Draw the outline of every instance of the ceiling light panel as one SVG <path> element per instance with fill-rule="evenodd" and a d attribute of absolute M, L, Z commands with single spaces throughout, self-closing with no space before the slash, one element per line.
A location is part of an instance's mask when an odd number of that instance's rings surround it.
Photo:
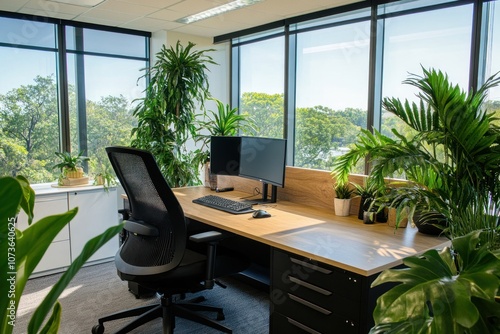
<path fill-rule="evenodd" d="M 105 0 L 53 0 L 51 1 L 56 2 L 68 4 L 79 6 L 88 7 L 94 7 L 103 2 Z"/>
<path fill-rule="evenodd" d="M 228 12 L 234 10 L 253 5 L 264 0 L 236 0 L 231 2 L 230 2 L 220 6 L 212 8 L 202 12 L 178 19 L 177 22 L 187 24 L 202 20 Z"/>

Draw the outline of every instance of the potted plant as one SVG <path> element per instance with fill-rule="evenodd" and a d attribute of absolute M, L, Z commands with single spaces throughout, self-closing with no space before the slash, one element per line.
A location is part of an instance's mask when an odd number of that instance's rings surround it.
<path fill-rule="evenodd" d="M 0 284 L 0 292 L 4 297 L 0 298 L 1 315 L 0 324 L 0 333 L 5 334 L 12 334 L 16 317 L 16 313 L 24 288 L 29 277 L 54 239 L 64 226 L 66 226 L 77 213 L 78 207 L 64 213 L 45 217 L 37 222 L 33 222 L 33 213 L 35 194 L 27 179 L 22 176 L 14 177 L 0 177 L 0 240 L 0 252 L 5 260 L 0 261 L 0 277 L 5 284 Z M 37 308 L 32 316 L 28 326 L 28 333 L 57 333 L 61 317 L 61 306 L 57 299 L 84 263 L 103 245 L 123 229 L 122 224 L 110 228 L 100 235 L 95 237 L 87 242 L 82 251 L 52 288 Z M 29 227 L 22 231 L 15 229 L 16 216 L 21 209 L 25 211 L 28 216 Z M 15 248 L 15 259 L 8 254 L 13 254 Z M 51 313 L 44 326 L 44 320 Z"/>
<path fill-rule="evenodd" d="M 209 64 L 216 64 L 207 53 L 214 49 L 198 51 L 193 50 L 195 44 L 191 42 L 184 48 L 179 40 L 175 46 L 168 48 L 163 45 L 161 50 L 156 54 L 156 61 L 152 67 L 146 70 L 144 75 L 148 80 L 144 98 L 140 99 L 138 104 L 133 113 L 138 121 L 137 125 L 132 131 L 132 146 L 150 151 L 155 158 L 165 178 L 171 187 L 200 184 L 199 171 L 205 159 L 199 150 L 189 151 L 185 143 L 196 136 L 195 113 L 197 102 L 203 110 L 205 101 L 209 95 L 209 85 L 207 73 Z"/>
<path fill-rule="evenodd" d="M 365 212 L 370 212 L 375 213 L 378 211 L 379 207 L 375 205 L 375 199 L 379 197 L 383 192 L 384 186 L 380 185 L 373 177 L 368 176 L 364 181 L 363 185 L 358 184 L 354 184 L 354 194 L 360 197 L 360 203 L 358 213 L 358 219 L 365 220 Z M 383 220 L 382 216 L 379 216 L 379 222 Z"/>
<path fill-rule="evenodd" d="M 208 148 L 211 136 L 236 136 L 240 130 L 243 133 L 250 133 L 255 131 L 255 121 L 246 114 L 238 114 L 238 108 L 231 108 L 229 104 L 225 104 L 221 101 L 215 98 L 208 98 L 216 103 L 217 111 L 209 110 L 203 114 L 197 115 L 197 132 L 196 141 L 201 141 L 202 145 L 200 151 L 202 158 L 205 162 L 205 177 L 206 181 L 209 180 L 210 188 L 214 191 L 217 187 L 217 175 L 210 175 L 209 158 L 209 152 Z"/>
<path fill-rule="evenodd" d="M 108 188 L 117 184 L 115 175 L 113 173 L 106 171 L 102 172 L 99 172 L 94 175 L 94 180 L 93 184 L 97 186 L 103 186 L 104 190 L 107 191 L 110 189 Z"/>
<path fill-rule="evenodd" d="M 475 333 L 479 334 L 498 333 L 500 329 L 500 304 L 497 299 L 500 285 L 500 252 L 498 246 L 488 242 L 487 232 L 478 230 L 453 239 L 451 248 L 427 251 L 421 256 L 408 257 L 402 261 L 407 268 L 384 270 L 372 284 L 372 287 L 387 283 L 400 283 L 378 298 L 373 315 L 375 323 L 369 334 L 414 333 L 440 334 L 445 332 L 452 334 Z"/>
<path fill-rule="evenodd" d="M 196 122 L 197 126 L 197 141 L 202 141 L 203 148 L 209 145 L 211 136 L 236 136 L 240 131 L 244 133 L 250 133 L 255 131 L 255 121 L 247 114 L 238 114 L 238 108 L 231 108 L 230 104 L 225 104 L 221 101 L 215 98 L 209 98 L 209 100 L 214 101 L 217 107 L 217 111 L 209 110 L 203 114 L 197 115 L 198 121 Z M 208 135 L 203 133 L 203 130 L 208 131 Z"/>
<path fill-rule="evenodd" d="M 362 130 L 353 149 L 337 159 L 333 168 L 336 173 L 344 177 L 349 173 L 350 167 L 362 158 L 368 157 L 371 168 L 370 175 L 379 181 L 398 173 L 404 173 L 408 181 L 393 191 L 389 191 L 383 201 L 400 212 L 409 208 L 408 216 L 412 218 L 417 208 L 422 214 L 432 214 L 437 212 L 443 215 L 447 224 L 445 231 L 451 238 L 468 233 L 471 219 L 464 220 L 459 211 L 468 206 L 473 206 L 485 212 L 491 211 L 491 202 L 497 209 L 500 205 L 500 129 L 495 123 L 495 116 L 481 108 L 489 88 L 496 86 L 500 83 L 500 79 L 495 75 L 490 78 L 479 89 L 466 93 L 457 86 L 450 83 L 446 74 L 433 69 L 423 69 L 423 76 L 413 75 L 403 82 L 419 89 L 419 103 L 412 103 L 394 98 L 384 98 L 383 107 L 406 123 L 414 131 L 407 137 L 392 128 L 395 139 L 386 136 L 377 131 Z M 495 228 L 489 220 L 483 220 L 482 228 L 489 229 Z"/>
<path fill-rule="evenodd" d="M 352 195 L 354 191 L 349 185 L 348 183 L 336 183 L 334 187 L 335 192 L 334 205 L 335 214 L 338 216 L 347 216 L 350 214 L 351 200 Z"/>
<path fill-rule="evenodd" d="M 73 155 L 69 152 L 55 152 L 55 155 L 60 159 L 59 163 L 53 166 L 53 168 L 60 168 L 61 173 L 58 179 L 58 184 L 64 186 L 85 184 L 88 183 L 88 178 L 84 176 L 84 173 L 82 165 L 85 161 L 89 161 L 90 159 L 82 155 L 84 153 L 80 152 L 76 155 Z"/>

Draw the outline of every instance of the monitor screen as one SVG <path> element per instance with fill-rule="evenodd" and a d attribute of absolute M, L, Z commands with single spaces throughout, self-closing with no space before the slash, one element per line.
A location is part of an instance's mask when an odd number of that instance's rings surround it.
<path fill-rule="evenodd" d="M 212 136 L 210 141 L 211 145 L 210 150 L 210 173 L 218 175 L 239 175 L 240 148 L 241 142 L 241 137 L 221 136 Z"/>
<path fill-rule="evenodd" d="M 284 187 L 286 160 L 286 139 L 255 137 L 241 137 L 241 144 L 240 161 L 239 176 L 258 180 L 275 186 Z"/>

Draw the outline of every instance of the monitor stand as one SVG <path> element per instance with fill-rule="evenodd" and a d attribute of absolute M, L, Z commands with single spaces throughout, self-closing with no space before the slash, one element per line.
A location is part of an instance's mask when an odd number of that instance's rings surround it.
<path fill-rule="evenodd" d="M 264 182 L 263 181 L 262 196 L 262 202 L 272 203 L 276 203 L 277 197 L 277 186 L 273 185 L 271 185 L 271 197 L 272 198 L 268 199 L 268 184 Z"/>
<path fill-rule="evenodd" d="M 263 183 L 261 194 L 262 192 L 262 196 L 261 198 L 253 199 L 245 199 L 244 202 L 255 204 L 276 203 L 277 199 L 277 186 L 273 185 L 271 185 L 271 198 L 268 198 L 268 183 L 262 182 L 262 185 Z"/>

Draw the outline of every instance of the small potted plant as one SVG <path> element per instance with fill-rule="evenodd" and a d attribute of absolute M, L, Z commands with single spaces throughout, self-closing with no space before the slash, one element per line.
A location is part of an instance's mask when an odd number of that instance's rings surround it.
<path fill-rule="evenodd" d="M 60 159 L 59 163 L 53 166 L 53 168 L 60 168 L 61 173 L 58 179 L 58 185 L 64 186 L 79 185 L 88 183 L 88 177 L 85 177 L 82 165 L 84 162 L 90 160 L 88 157 L 82 156 L 82 152 L 78 153 L 77 155 L 73 155 L 69 152 L 55 152 L 56 156 Z"/>
<path fill-rule="evenodd" d="M 105 172 L 100 172 L 95 174 L 94 176 L 94 180 L 93 184 L 97 186 L 103 186 L 104 190 L 108 191 L 110 186 L 116 185 L 116 180 L 115 176 L 111 173 L 107 171 L 103 171 Z"/>
<path fill-rule="evenodd" d="M 335 214 L 338 216 L 348 216 L 350 213 L 351 199 L 354 189 L 349 187 L 349 183 L 336 183 L 334 187 L 335 193 L 334 204 Z"/>
<path fill-rule="evenodd" d="M 372 205 L 373 202 L 377 196 L 379 192 L 379 188 L 380 188 L 373 178 L 367 177 L 363 185 L 357 184 L 353 184 L 355 188 L 354 190 L 354 194 L 360 197 L 360 204 L 358 214 L 358 219 L 363 220 L 364 211 L 368 211 L 373 210 Z"/>

